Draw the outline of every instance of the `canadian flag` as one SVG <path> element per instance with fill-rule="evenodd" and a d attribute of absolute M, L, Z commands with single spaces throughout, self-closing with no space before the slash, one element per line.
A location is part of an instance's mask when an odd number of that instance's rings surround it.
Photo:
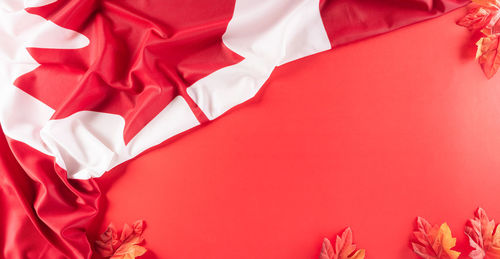
<path fill-rule="evenodd" d="M 116 0 L 1 0 L 0 5 L 0 124 L 2 129 L 0 167 L 0 241 L 3 258 L 91 258 L 92 251 L 85 232 L 89 222 L 98 212 L 99 189 L 93 179 L 177 134 L 216 118 L 235 106 L 253 97 L 277 66 L 354 41 L 379 34 L 442 14 L 465 4 L 465 0 L 286 0 L 276 1 L 254 0 L 152 0 L 148 1 Z"/>

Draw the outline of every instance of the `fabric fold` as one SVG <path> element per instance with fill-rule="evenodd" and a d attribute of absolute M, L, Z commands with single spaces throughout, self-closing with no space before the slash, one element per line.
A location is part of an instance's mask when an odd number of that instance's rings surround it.
<path fill-rule="evenodd" d="M 90 222 L 99 212 L 100 189 L 91 177 L 99 177 L 105 172 L 176 135 L 209 120 L 213 120 L 235 106 L 253 97 L 269 77 L 275 67 L 300 58 L 435 17 L 467 4 L 465 0 L 295 0 L 273 1 L 239 0 L 156 0 L 144 1 L 122 0 L 39 0 L 35 1 L 3 0 L 0 4 L 0 124 L 0 245 L 2 258 L 87 259 L 93 254 L 86 233 Z"/>

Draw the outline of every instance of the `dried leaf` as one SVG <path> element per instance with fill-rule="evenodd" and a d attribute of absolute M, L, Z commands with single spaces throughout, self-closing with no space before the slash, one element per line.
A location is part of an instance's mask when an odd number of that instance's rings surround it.
<path fill-rule="evenodd" d="M 144 230 L 144 220 L 139 220 L 134 223 L 131 228 L 128 224 L 125 224 L 122 231 L 119 239 L 115 228 L 111 224 L 105 232 L 101 236 L 101 240 L 96 241 L 97 251 L 104 257 L 109 257 L 113 259 L 133 259 L 144 254 L 147 250 L 143 247 L 138 245 L 144 241 L 142 234 Z"/>
<path fill-rule="evenodd" d="M 465 27 L 472 31 L 473 30 L 477 30 L 482 29 L 488 25 L 489 24 L 492 17 L 492 9 L 478 6 L 478 7 L 471 8 L 469 9 L 467 14 L 456 23 L 459 25 Z"/>
<path fill-rule="evenodd" d="M 488 79 L 492 77 L 500 67 L 499 46 L 500 24 L 500 0 L 472 0 L 473 3 L 469 9 L 466 15 L 457 22 L 458 25 L 466 27 L 470 30 L 479 30 L 484 35 L 480 40 L 476 42 L 477 47 L 476 58 L 480 64 L 484 73 Z"/>
<path fill-rule="evenodd" d="M 111 258 L 134 258 L 143 254 L 146 252 L 146 249 L 137 245 L 142 243 L 144 239 L 142 235 L 144 223 L 142 220 L 139 220 L 134 223 L 132 227 L 125 223 L 120 239 L 122 241 L 122 245 L 115 251 L 115 255 Z M 121 257 L 115 257 L 117 256 L 123 256 Z M 129 257 L 133 255 L 134 257 Z"/>
<path fill-rule="evenodd" d="M 139 234 L 137 235 L 141 235 L 143 233 L 144 229 L 144 220 L 139 220 L 135 222 L 132 227 L 133 227 L 134 233 Z"/>
<path fill-rule="evenodd" d="M 116 229 L 112 223 L 107 227 L 107 228 L 104 233 L 100 235 L 100 239 L 95 242 L 96 246 L 96 250 L 104 257 L 107 257 L 112 256 L 115 249 L 118 244 L 117 235 L 118 237 Z"/>
<path fill-rule="evenodd" d="M 356 251 L 356 246 L 352 244 L 352 232 L 350 228 L 348 228 L 342 233 L 341 237 L 337 236 L 335 243 L 335 247 L 333 247 L 330 241 L 326 238 L 324 239 L 319 259 L 364 259 L 365 255 L 365 250 L 363 249 Z"/>
<path fill-rule="evenodd" d="M 499 41 L 499 34 L 495 34 L 485 37 L 481 38 L 476 44 L 478 48 L 476 55 L 479 63 L 481 66 L 487 78 L 491 78 L 498 70 L 500 66 L 500 57 L 499 52 L 500 48 Z"/>
<path fill-rule="evenodd" d="M 120 240 L 121 241 L 123 242 L 133 234 L 133 230 L 128 224 L 124 224 L 124 226 L 121 233 Z"/>
<path fill-rule="evenodd" d="M 498 7 L 500 6 L 500 2 L 496 0 L 472 0 L 472 2 L 478 5 L 483 7 L 499 9 Z"/>
<path fill-rule="evenodd" d="M 469 219 L 465 228 L 465 232 L 469 239 L 469 243 L 474 250 L 468 255 L 473 259 L 494 258 L 500 258 L 500 233 L 498 225 L 495 231 L 495 224 L 494 220 L 490 220 L 485 212 L 482 208 L 478 208 L 473 219 Z"/>
<path fill-rule="evenodd" d="M 133 246 L 128 246 L 126 250 L 125 249 L 115 252 L 115 254 L 111 257 L 109 258 L 114 259 L 133 259 L 146 253 L 147 251 L 144 247 L 137 245 L 131 245 Z"/>
<path fill-rule="evenodd" d="M 449 226 L 444 222 L 441 226 L 435 225 L 433 226 L 424 219 L 418 216 L 417 223 L 417 231 L 413 232 L 415 241 L 412 241 L 412 246 L 415 253 L 421 257 L 427 259 L 457 259 L 460 253 L 451 249 L 456 245 L 456 238 L 453 238 Z"/>

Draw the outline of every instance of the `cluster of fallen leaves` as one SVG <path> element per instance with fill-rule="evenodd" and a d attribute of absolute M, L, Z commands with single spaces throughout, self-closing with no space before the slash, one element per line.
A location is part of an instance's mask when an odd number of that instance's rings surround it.
<path fill-rule="evenodd" d="M 458 259 L 460 252 L 452 250 L 456 243 L 456 238 L 453 238 L 449 227 L 446 222 L 440 226 L 436 225 L 433 226 L 424 219 L 419 217 L 417 220 L 417 229 L 414 233 L 414 238 L 412 245 L 414 252 L 422 258 L 431 259 Z M 490 220 L 483 209 L 479 208 L 476 212 L 474 218 L 468 220 L 465 229 L 465 233 L 468 237 L 470 246 L 474 249 L 469 254 L 469 258 L 474 259 L 500 259 L 500 227 L 495 225 L 494 220 Z"/>
<path fill-rule="evenodd" d="M 476 58 L 481 66 L 487 78 L 491 78 L 496 73 L 500 66 L 500 46 L 499 42 L 500 32 L 500 26 L 499 22 L 500 18 L 500 0 L 472 0 L 472 4 L 470 6 L 466 15 L 456 23 L 461 26 L 463 26 L 474 32 L 480 32 L 482 36 L 476 43 L 477 47 Z"/>
<path fill-rule="evenodd" d="M 450 228 L 446 222 L 440 225 L 432 225 L 423 218 L 418 217 L 416 229 L 413 233 L 413 238 L 411 242 L 413 250 L 417 255 L 425 259 L 458 259 L 461 253 L 452 249 L 456 244 L 456 239 L 452 235 Z M 133 259 L 144 254 L 147 250 L 140 245 L 143 241 L 144 221 L 140 220 L 135 222 L 132 226 L 125 224 L 120 234 L 111 223 L 104 233 L 100 235 L 100 240 L 95 242 L 96 249 L 104 258 L 119 259 Z M 470 259 L 500 259 L 500 225 L 496 225 L 494 220 L 490 220 L 483 209 L 479 208 L 476 212 L 474 218 L 468 220 L 465 229 L 465 233 L 469 239 L 469 243 L 473 250 L 469 254 Z M 356 250 L 356 245 L 353 244 L 353 237 L 351 228 L 347 228 L 340 236 L 337 236 L 333 245 L 328 238 L 324 238 L 319 259 L 365 259 L 365 249 Z"/>
<path fill-rule="evenodd" d="M 456 238 L 453 237 L 450 228 L 446 222 L 440 225 L 433 225 L 424 219 L 418 216 L 416 229 L 413 233 L 413 237 L 411 243 L 413 250 L 419 257 L 426 259 L 458 259 L 461 253 L 452 249 L 456 246 Z M 469 258 L 474 259 L 500 259 L 500 225 L 496 225 L 494 220 L 490 220 L 483 209 L 479 208 L 476 212 L 474 218 L 468 220 L 465 229 L 465 233 L 469 239 L 469 243 L 473 250 L 469 254 Z M 353 242 L 352 231 L 348 227 L 341 235 L 336 237 L 334 245 L 326 237 L 323 242 L 319 259 L 365 259 L 365 249 L 357 250 Z"/>
<path fill-rule="evenodd" d="M 144 254 L 147 250 L 143 247 L 139 245 L 145 240 L 142 235 L 145 227 L 143 220 L 138 220 L 131 226 L 125 224 L 118 239 L 118 232 L 112 223 L 109 225 L 104 233 L 100 235 L 100 239 L 95 242 L 96 249 L 102 257 L 114 259 L 133 259 Z"/>

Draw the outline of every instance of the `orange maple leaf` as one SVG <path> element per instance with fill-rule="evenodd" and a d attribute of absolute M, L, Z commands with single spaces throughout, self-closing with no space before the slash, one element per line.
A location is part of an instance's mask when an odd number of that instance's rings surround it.
<path fill-rule="evenodd" d="M 491 8 L 494 8 L 499 9 L 500 3 L 500 1 L 496 0 L 472 0 L 472 3 L 474 3 L 480 6 Z"/>
<path fill-rule="evenodd" d="M 365 255 L 365 250 L 363 249 L 356 251 L 356 246 L 352 244 L 352 232 L 350 228 L 348 228 L 342 233 L 341 237 L 337 236 L 335 243 L 335 247 L 333 247 L 329 240 L 325 237 L 324 239 L 319 259 L 364 259 Z"/>
<path fill-rule="evenodd" d="M 484 72 L 487 78 L 491 78 L 498 70 L 500 66 L 500 55 L 499 35 L 496 34 L 483 37 L 476 43 L 478 49 L 477 50 L 476 57 Z"/>
<path fill-rule="evenodd" d="M 471 0 L 473 2 L 466 15 L 457 22 L 458 25 L 463 26 L 471 30 L 480 30 L 483 36 L 476 44 L 477 48 L 476 58 L 481 66 L 483 71 L 488 79 L 492 77 L 498 70 L 500 66 L 499 44 L 500 30 L 500 0 Z"/>
<path fill-rule="evenodd" d="M 145 240 L 142 234 L 144 230 L 144 220 L 138 220 L 131 227 L 127 224 L 125 224 L 122 231 L 119 240 L 117 232 L 113 224 L 110 224 L 104 233 L 99 237 L 102 239 L 95 242 L 97 250 L 103 257 L 108 257 L 112 259 L 133 259 L 144 254 L 147 250 L 139 244 Z"/>
<path fill-rule="evenodd" d="M 100 239 L 95 242 L 96 246 L 96 250 L 104 257 L 108 257 L 112 256 L 116 247 L 118 246 L 117 233 L 116 229 L 112 223 L 107 227 L 107 228 L 104 233 L 100 235 Z"/>
<path fill-rule="evenodd" d="M 412 242 L 412 246 L 415 253 L 421 257 L 427 259 L 458 259 L 460 253 L 451 249 L 456 245 L 456 238 L 453 238 L 449 226 L 444 222 L 441 226 L 435 225 L 433 226 L 423 218 L 418 217 L 417 222 L 417 231 L 413 232 L 415 240 Z"/>
<path fill-rule="evenodd" d="M 500 18 L 500 1 L 484 0 L 473 0 L 472 3 L 468 9 L 467 14 L 459 20 L 457 22 L 458 25 L 465 27 L 472 31 L 475 30 L 479 30 L 486 36 L 499 33 L 500 31 L 500 26 L 499 22 Z"/>
<path fill-rule="evenodd" d="M 482 208 L 478 208 L 473 219 L 469 219 L 465 228 L 465 233 L 469 238 L 469 242 L 470 246 L 475 249 L 468 255 L 473 259 L 496 259 L 500 258 L 500 226 L 497 226 L 495 231 L 495 224 L 494 220 L 490 220 L 485 212 Z"/>
<path fill-rule="evenodd" d="M 459 25 L 465 27 L 472 31 L 473 30 L 483 29 L 484 27 L 488 26 L 490 22 L 492 19 L 494 11 L 490 8 L 480 7 L 482 6 L 475 6 L 477 7 L 469 8 L 467 14 L 456 23 Z"/>

